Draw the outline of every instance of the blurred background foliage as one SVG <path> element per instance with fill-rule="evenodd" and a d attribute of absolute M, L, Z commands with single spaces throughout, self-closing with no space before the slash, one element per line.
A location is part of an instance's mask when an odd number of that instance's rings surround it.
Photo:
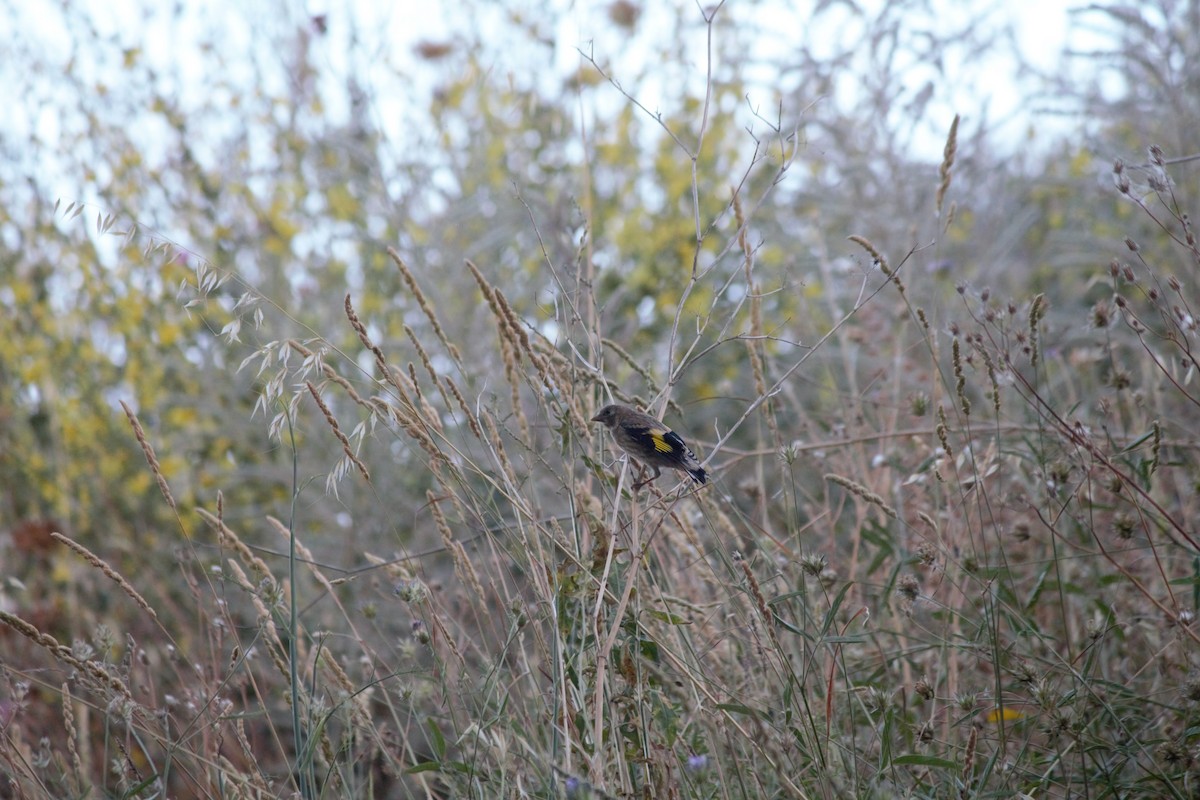
<path fill-rule="evenodd" d="M 717 289 L 743 270 L 730 198 L 736 188 L 748 213 L 770 358 L 791 361 L 848 309 L 872 265 L 847 235 L 863 234 L 902 265 L 935 328 L 963 313 L 955 289 L 1024 298 L 1044 291 L 1054 312 L 1092 304 L 1092 280 L 1150 220 L 1111 189 L 1113 159 L 1126 160 L 1138 195 L 1151 186 L 1144 146 L 1158 142 L 1170 159 L 1195 154 L 1200 117 L 1200 5 L 1194 0 L 1092 5 L 1072 18 L 1097 47 L 1064 54 L 1051 71 L 1022 62 L 997 3 L 973 3 L 957 23 L 933 0 L 900 0 L 864 5 L 819 2 L 775 30 L 781 4 L 738 2 L 722 7 L 711 40 L 716 71 L 704 141 L 697 143 L 704 103 L 705 26 L 690 2 L 652 9 L 620 0 L 589 9 L 578 46 L 560 33 L 576 13 L 550 3 L 465 3 L 458 24 L 396 52 L 361 12 L 302 13 L 282 2 L 201 12 L 198 4 L 134 3 L 121 21 L 83 5 L 38 3 L 38 13 L 6 0 L 0 11 L 19 32 L 0 68 L 8 103 L 0 141 L 0 528 L 48 518 L 85 544 L 100 543 L 121 570 L 174 547 L 181 529 L 159 494 L 118 402 L 136 408 L 184 514 L 224 492 L 230 517 L 286 516 L 292 493 L 292 445 L 266 435 L 277 406 L 252 413 L 272 370 L 255 371 L 271 342 L 324 338 L 347 354 L 360 351 L 342 311 L 347 292 L 384 351 L 411 352 L 403 325 L 432 342 L 428 322 L 385 248 L 398 249 L 473 370 L 463 391 L 484 403 L 503 384 L 498 363 L 489 373 L 491 322 L 463 262 L 472 259 L 529 323 L 557 347 L 570 337 L 576 263 L 591 263 L 603 329 L 660 383 L 668 372 L 666 340 L 693 264 L 719 265 L 691 295 L 681 317 L 685 338 L 701 318 L 727 319 L 740 297 Z M 399 441 L 369 448 L 374 487 L 343 482 L 336 502 L 308 502 L 296 528 L 331 556 L 412 545 L 414 521 L 430 484 L 419 451 Z M 906 399 L 873 387 L 874 378 L 910 367 L 877 359 L 872 342 L 905 307 L 889 296 L 845 327 L 789 390 L 832 430 L 906 413 Z M 674 392 L 700 442 L 754 395 L 731 379 L 745 358 L 743 306 L 732 329 L 706 328 L 697 346 L 706 356 L 686 370 Z M 1027 95 L 1022 134 L 981 106 L 963 111 L 953 188 L 940 215 L 934 205 L 941 149 L 959 100 L 999 65 L 1013 65 L 1009 82 Z M 303 486 L 318 493 L 335 460 L 319 416 L 306 416 L 295 442 Z M 654 389 L 607 351 L 610 373 L 630 392 L 648 398 Z M 850 354 L 862 365 L 862 386 L 819 364 Z M 1181 196 L 1197 196 L 1193 161 L 1175 173 Z M 693 154 L 702 243 L 693 215 Z M 357 382 L 369 387 L 369 362 L 358 362 Z M 554 420 L 542 420 L 541 441 L 553 441 Z M 1195 282 L 1195 266 L 1182 263 L 1180 279 Z"/>
<path fill-rule="evenodd" d="M 1091 4 L 1070 13 L 1071 33 L 1060 56 L 1029 61 L 1019 32 L 1038 25 L 1036 4 L 918 0 L 792 4 L 746 0 L 722 4 L 710 29 L 695 3 L 458 2 L 450 22 L 398 40 L 415 8 L 306 10 L 289 3 L 23 3 L 0 0 L 0 103 L 0 610 L 15 609 L 40 631 L 122 665 L 115 675 L 156 675 L 148 706 L 206 736 L 244 712 L 260 771 L 291 780 L 290 726 L 262 621 L 283 608 L 274 578 L 230 579 L 249 551 L 230 559 L 199 512 L 217 512 L 282 573 L 288 524 L 334 576 L 381 559 L 448 550 L 308 592 L 302 646 L 358 663 L 363 673 L 336 683 L 364 703 L 391 704 L 406 766 L 447 754 L 479 719 L 503 720 L 557 757 L 562 721 L 546 717 L 539 671 L 507 649 L 519 636 L 564 635 L 566 664 L 588 676 L 585 590 L 586 552 L 557 560 L 573 524 L 606 543 L 600 500 L 563 476 L 602 474 L 565 393 L 548 389 L 525 353 L 518 379 L 467 260 L 508 299 L 539 353 L 558 355 L 599 404 L 586 364 L 646 401 L 676 374 L 667 420 L 705 451 L 756 398 L 746 339 L 757 313 L 768 384 L 829 333 L 882 274 L 849 235 L 866 236 L 900 271 L 904 294 L 889 286 L 835 331 L 773 401 L 778 428 L 758 414 L 719 453 L 708 520 L 731 570 L 714 573 L 713 652 L 746 644 L 738 573 L 787 563 L 845 585 L 902 635 L 913 618 L 887 606 L 916 545 L 873 521 L 874 508 L 824 480 L 834 470 L 920 506 L 922 497 L 947 530 L 989 504 L 987 534 L 948 542 L 943 558 L 962 563 L 964 609 L 1006 591 L 1008 607 L 1035 610 L 1053 563 L 1063 619 L 1044 641 L 1100 649 L 1075 604 L 1115 627 L 1109 604 L 1133 608 L 1129 644 L 1096 656 L 1116 698 L 1121 653 L 1149 683 L 1129 684 L 1096 751 L 1154 740 L 1157 722 L 1126 728 L 1158 675 L 1142 657 L 1169 650 L 1143 599 L 1091 597 L 1103 570 L 1070 579 L 1083 559 L 1047 557 L 1029 523 L 1044 491 L 1065 519 L 1055 548 L 1085 529 L 1131 537 L 1139 487 L 1180 521 L 1194 516 L 1192 311 L 1168 306 L 1195 293 L 1200 271 L 1171 208 L 1196 207 L 1200 116 L 1200 0 Z M 392 365 L 454 378 L 469 405 L 496 412 L 500 433 L 474 437 L 444 391 L 424 395 L 446 423 L 437 457 L 354 403 L 380 392 L 376 365 L 346 320 L 346 296 Z M 0 729 L 32 691 L 5 757 L 51 767 L 22 749 L 63 731 L 51 656 L 39 640 L 0 684 Z M 1057 429 L 1033 398 L 990 417 L 985 358 L 1020 352 L 1029 330 L 1054 369 L 1028 371 L 1070 420 Z M 357 447 L 370 482 L 347 465 L 302 379 L 321 382 L 324 362 L 348 381 L 322 396 Z M 61 529 L 135 583 L 159 617 L 132 612 L 105 576 L 51 541 Z M 706 739 L 651 671 L 664 722 L 660 746 L 703 755 Z M 1132 479 L 1093 478 L 1069 425 L 1091 424 Z M 462 642 L 484 692 L 459 692 L 435 647 Z M 391 593 L 427 580 L 454 635 Z M 1012 646 L 1040 645 L 1022 617 L 989 641 L 998 676 Z M 177 504 L 166 503 L 120 404 L 135 410 Z M 937 406 L 968 445 L 933 468 Z M 657 541 L 681 587 L 703 559 L 662 535 Z M 988 572 L 991 535 L 1043 572 Z M 100 775 L 148 769 L 130 751 L 80 757 Z M 845 671 L 850 698 L 893 666 L 872 655 Z M 480 564 L 493 557 L 488 591 L 469 599 L 465 541 Z M 96 707 L 79 743 L 108 747 L 112 709 Z M 1113 323 L 1119 291 L 1150 326 L 1145 337 Z M 993 452 L 972 452 L 981 418 L 1014 437 Z M 970 381 L 955 383 L 948 342 L 962 333 Z M 769 595 L 781 610 L 798 597 L 781 567 Z M 728 662 L 739 685 L 760 683 L 746 652 Z M 974 638 L 946 634 L 965 664 L 978 668 Z M 811 768 L 787 739 L 780 776 Z M 1186 572 L 1184 546 L 1165 559 L 1164 583 Z M 988 86 L 1020 95 L 1016 111 L 989 104 Z M 957 113 L 952 182 L 938 173 Z M 755 772 L 759 739 L 731 737 Z M 928 473 L 961 469 L 958 497 Z M 750 276 L 737 237 L 740 212 L 754 257 Z M 547 550 L 523 561 L 504 548 L 533 541 Z M 1077 507 L 1053 494 L 1070 483 L 1089 498 Z M 537 610 L 520 605 L 540 579 L 548 587 Z M 537 521 L 530 539 L 506 533 L 512 520 Z M 497 441 L 517 465 L 497 478 Z M 1031 298 L 1042 293 L 1047 316 L 1030 325 Z M 1080 661 L 1063 656 L 1064 685 L 1072 687 Z M 1150 163 L 1149 144 L 1161 146 L 1170 174 Z M 1184 656 L 1160 673 L 1195 676 Z M 1194 680 L 1173 721 L 1194 711 Z M 557 763 L 519 751 L 535 770 Z M 237 696 L 236 715 L 211 700 Z M 510 658 L 523 675 L 492 669 Z M 485 466 L 456 472 L 455 458 Z"/>

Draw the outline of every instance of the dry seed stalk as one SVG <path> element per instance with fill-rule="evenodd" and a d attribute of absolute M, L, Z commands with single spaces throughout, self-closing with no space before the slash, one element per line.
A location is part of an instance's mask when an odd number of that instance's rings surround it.
<path fill-rule="evenodd" d="M 328 593 L 330 598 L 341 614 L 348 620 L 350 634 L 360 643 L 364 640 L 353 621 L 352 615 L 347 612 L 334 588 L 333 582 L 320 570 L 319 563 L 310 550 L 277 518 L 267 514 L 266 521 L 281 539 L 294 545 L 299 560 L 307 566 L 309 572 L 323 589 Z"/>
<path fill-rule="evenodd" d="M 899 518 L 896 510 L 886 503 L 881 496 L 871 491 L 866 487 L 847 478 L 831 473 L 824 475 L 825 480 L 841 486 L 871 504 L 877 506 L 888 516 L 892 518 Z"/>
<path fill-rule="evenodd" d="M 84 773 L 82 763 L 77 747 L 78 732 L 75 726 L 73 700 L 71 696 L 69 683 L 65 682 L 60 687 L 62 702 L 64 725 L 73 774 L 72 779 L 76 796 L 81 795 L 85 782 Z"/>
<path fill-rule="evenodd" d="M 936 213 L 940 215 L 943 205 L 945 195 L 951 183 L 952 175 L 952 167 L 954 163 L 957 149 L 957 132 L 960 116 L 956 114 L 952 123 L 944 149 L 943 160 L 939 169 L 940 181 L 935 200 Z"/>
<path fill-rule="evenodd" d="M 421 448 L 434 459 L 439 459 L 444 457 L 434 441 L 422 427 L 409 415 L 404 414 L 399 406 L 389 404 L 384 404 L 387 413 L 405 432 L 408 436 L 418 443 Z"/>
<path fill-rule="evenodd" d="M 383 379 L 396 389 L 404 407 L 404 411 L 415 416 L 416 412 L 415 407 L 410 397 L 408 388 L 404 385 L 402 376 L 391 369 L 381 349 L 373 343 L 352 305 L 351 295 L 347 293 L 344 303 L 345 312 L 349 321 L 359 338 L 361 343 L 373 354 Z M 393 413 L 399 418 L 399 412 L 394 410 Z"/>
<path fill-rule="evenodd" d="M 432 326 L 434 333 L 456 362 L 461 363 L 461 355 L 457 347 L 449 341 L 432 307 L 416 282 L 414 277 L 396 250 L 388 246 L 387 252 L 399 269 L 403 278 Z"/>
<path fill-rule="evenodd" d="M 249 774 L 242 771 L 226 756 L 218 754 L 216 758 L 216 766 L 221 777 L 226 796 L 237 800 L 254 797 L 265 796 L 269 790 L 257 775 Z M 255 763 L 256 756 L 250 755 L 248 759 L 249 763 Z"/>
<path fill-rule="evenodd" d="M 59 532 L 55 531 L 50 534 L 52 538 L 70 548 L 99 570 L 107 577 L 112 580 L 145 611 L 154 619 L 158 619 L 157 613 L 132 585 L 127 582 L 117 571 L 85 547 Z"/>
<path fill-rule="evenodd" d="M 552 392 L 558 391 L 548 372 L 545 358 L 533 347 L 527 332 L 501 290 L 490 285 L 474 263 L 467 259 L 467 265 L 485 297 L 499 327 L 502 356 L 505 364 L 507 378 L 513 393 L 513 411 L 517 415 L 524 440 L 530 441 L 529 426 L 519 400 L 518 390 L 520 373 L 516 362 L 523 352 L 538 373 L 540 381 Z"/>
<path fill-rule="evenodd" d="M 583 412 L 582 404 L 589 399 L 584 394 L 576 391 L 575 369 L 566 359 L 561 357 L 549 344 L 538 338 L 534 345 L 544 357 L 545 364 L 554 384 L 562 388 L 554 393 L 566 408 L 573 427 L 589 441 L 591 430 Z"/>
<path fill-rule="evenodd" d="M 49 652 L 57 659 L 83 673 L 90 675 L 103 685 L 119 694 L 125 702 L 132 705 L 134 703 L 130 689 L 115 675 L 110 673 L 99 664 L 90 660 L 83 661 L 76 657 L 69 648 L 62 645 L 52 636 L 42 632 L 33 625 L 16 615 L 0 610 L 0 621 Z"/>
<path fill-rule="evenodd" d="M 518 317 L 501 289 L 494 288 L 497 305 L 505 316 L 507 327 L 514 339 L 514 345 L 525 355 L 538 371 L 540 379 L 547 388 L 554 392 L 555 388 L 550 381 L 546 367 L 545 360 L 533 347 L 526 327 Z"/>
<path fill-rule="evenodd" d="M 358 692 L 340 663 L 330 650 L 325 650 L 320 660 L 326 671 L 332 678 L 333 683 L 337 685 L 346 696 L 348 704 L 351 709 L 351 718 L 362 731 L 374 732 L 374 727 L 364 706 L 365 695 Z"/>
<path fill-rule="evenodd" d="M 501 329 L 503 339 L 509 338 L 509 334 L 504 330 L 507 325 L 507 319 L 500 307 L 497 300 L 495 290 L 487 281 L 474 263 L 467 258 L 465 263 L 475 279 Z"/>
<path fill-rule="evenodd" d="M 136 708 L 131 691 L 117 675 L 110 672 L 101 664 L 93 660 L 81 662 L 82 669 L 98 680 L 102 684 L 122 696 L 123 700 L 132 707 Z"/>
<path fill-rule="evenodd" d="M 503 336 L 503 325 L 500 325 L 501 335 L 499 340 L 505 369 L 505 376 L 510 389 L 510 405 L 516 415 L 522 438 L 526 443 L 531 441 L 528 422 L 523 412 L 523 408 L 520 397 L 521 373 L 519 366 L 519 358 L 516 347 L 511 340 Z"/>
<path fill-rule="evenodd" d="M 959 338 L 955 337 L 952 342 L 952 359 L 954 371 L 956 378 L 956 395 L 959 401 L 961 410 L 965 416 L 970 416 L 971 410 L 971 402 L 966 396 L 965 389 L 966 381 L 962 363 Z"/>
<path fill-rule="evenodd" d="M 882 272 L 889 277 L 893 275 L 892 271 L 885 257 L 869 240 L 862 236 L 858 235 L 850 235 L 847 240 L 854 242 L 859 245 L 871 255 L 872 259 L 879 265 Z"/>
<path fill-rule="evenodd" d="M 356 467 L 369 485 L 371 479 L 368 468 L 353 452 L 350 441 L 342 431 L 336 419 L 328 405 L 324 402 L 317 389 L 309 380 L 305 384 L 322 412 L 329 426 L 341 444 L 345 455 Z"/>
<path fill-rule="evenodd" d="M 482 439 L 483 435 L 477 419 L 467 404 L 465 399 L 457 385 L 450 376 L 443 376 L 442 380 L 445 384 L 447 389 L 457 402 L 461 410 L 466 417 L 472 431 L 476 437 Z"/>
<path fill-rule="evenodd" d="M 309 571 L 321 586 L 329 593 L 335 603 L 341 609 L 341 603 L 334 590 L 333 584 L 319 569 L 317 560 L 312 553 L 280 520 L 268 514 L 266 518 L 268 523 L 283 540 L 290 541 L 294 539 L 294 543 L 299 559 L 308 566 Z"/>
<path fill-rule="evenodd" d="M 514 484 L 518 483 L 518 479 L 509 460 L 496 424 L 491 413 L 484 410 L 483 420 L 488 430 L 491 445 L 499 460 L 502 471 L 507 478 Z"/>
<path fill-rule="evenodd" d="M 1040 357 L 1040 343 L 1039 332 L 1040 324 L 1046 312 L 1047 305 L 1044 294 L 1038 294 L 1032 302 L 1029 314 L 1029 335 L 1031 366 L 1037 367 Z"/>
<path fill-rule="evenodd" d="M 753 255 L 747 235 L 747 225 L 739 196 L 735 190 L 732 196 L 732 201 L 738 228 L 738 241 L 744 255 L 743 264 L 747 291 L 750 297 L 750 336 L 745 342 L 751 365 L 757 396 L 768 395 L 765 381 L 764 358 L 762 340 L 761 287 L 753 281 Z M 768 399 L 762 406 L 762 412 L 774 439 L 778 441 L 778 433 L 775 420 L 772 401 Z"/>
<path fill-rule="evenodd" d="M 433 365 L 428 353 L 410 326 L 405 324 L 403 329 L 416 350 L 421 361 L 447 408 L 450 408 L 453 404 L 445 386 Z M 412 364 L 408 367 L 410 378 L 422 403 L 422 408 L 429 423 L 440 434 L 445 431 L 440 417 L 430 405 L 421 391 Z"/>
<path fill-rule="evenodd" d="M 173 511 L 178 512 L 176 504 L 156 456 L 153 448 L 148 441 L 144 431 L 136 415 L 124 401 L 119 402 L 131 424 L 136 438 L 140 445 L 159 486 L 160 491 Z"/>
<path fill-rule="evenodd" d="M 946 412 L 944 407 L 939 405 L 937 411 L 938 422 L 935 428 L 936 434 L 940 444 L 947 457 L 952 459 L 954 456 L 954 452 L 950 445 L 948 435 L 949 430 Z"/>
<path fill-rule="evenodd" d="M 431 609 L 431 618 L 434 624 L 438 639 L 445 642 L 456 659 L 462 669 L 466 669 L 465 657 L 463 656 L 449 630 L 445 624 L 441 616 L 435 609 Z"/>
<path fill-rule="evenodd" d="M 82 670 L 84 665 L 72 655 L 70 649 L 63 646 L 51 635 L 42 632 L 33 625 L 21 618 L 0 609 L 0 622 L 2 622 L 73 667 Z"/>
<path fill-rule="evenodd" d="M 962 796 L 966 797 L 970 786 L 973 782 L 972 777 L 976 747 L 977 743 L 978 729 L 975 725 L 971 725 L 963 763 L 963 781 L 964 785 L 963 789 Z"/>
<path fill-rule="evenodd" d="M 414 363 L 410 362 L 407 364 L 408 376 L 414 391 L 423 422 L 440 435 L 445 432 L 440 417 L 421 389 L 418 382 Z"/>
<path fill-rule="evenodd" d="M 228 559 L 227 563 L 236 583 L 246 592 L 255 608 L 260 629 L 263 633 L 268 646 L 266 648 L 279 674 L 284 678 L 286 688 L 291 689 L 290 669 L 283 655 L 287 650 L 279 637 L 272 613 L 263 602 L 259 594 L 259 589 L 249 581 L 240 564 L 233 559 Z M 290 703 L 290 691 L 286 693 Z"/>
<path fill-rule="evenodd" d="M 219 518 L 202 508 L 197 508 L 196 513 L 206 522 L 215 529 L 218 535 L 218 540 L 221 546 L 231 546 L 240 558 L 252 567 L 260 579 L 275 579 L 265 562 L 256 555 L 241 541 L 240 537 Z"/>
<path fill-rule="evenodd" d="M 416 350 L 421 361 L 435 385 L 438 383 L 438 376 L 425 349 L 413 330 L 408 324 L 403 324 L 403 329 Z"/>
<path fill-rule="evenodd" d="M 415 414 L 415 407 L 409 395 L 409 391 L 403 382 L 403 377 L 390 368 L 382 351 L 370 338 L 363 323 L 358 316 L 352 305 L 351 295 L 347 293 L 344 303 L 345 312 L 350 323 L 362 343 L 374 356 L 382 377 L 387 383 L 396 389 L 406 413 Z M 399 411 L 393 408 L 393 413 L 399 420 Z"/>
<path fill-rule="evenodd" d="M 739 245 L 746 257 L 748 263 L 750 254 L 750 249 L 748 241 L 746 220 L 740 198 L 735 186 L 731 191 L 731 200 L 738 228 L 738 241 Z M 747 268 L 747 278 L 749 283 L 749 272 Z"/>
<path fill-rule="evenodd" d="M 778 649 L 779 645 L 775 628 L 775 619 L 767 605 L 756 577 L 744 558 L 736 559 L 746 579 L 757 609 L 763 620 L 773 645 Z"/>
<path fill-rule="evenodd" d="M 478 574 L 470 562 L 465 550 L 460 543 L 454 540 L 452 532 L 440 507 L 440 498 L 431 491 L 427 490 L 427 502 L 444 545 L 452 558 L 459 577 L 473 589 L 481 602 L 485 597 Z"/>
<path fill-rule="evenodd" d="M 234 729 L 235 737 L 245 756 L 247 756 L 249 763 L 254 763 L 258 760 L 254 750 L 250 744 L 245 729 L 245 720 L 243 716 L 238 716 L 235 720 Z"/>
<path fill-rule="evenodd" d="M 541 383 L 550 392 L 556 394 L 560 393 L 547 367 L 547 360 L 533 347 L 527 331 L 513 310 L 502 290 L 495 288 L 494 292 L 498 305 L 504 314 L 507 321 L 507 328 L 513 336 L 513 346 L 519 353 L 523 353 L 537 371 Z M 529 426 L 522 405 L 517 401 L 516 384 L 514 381 L 514 411 L 517 415 L 523 438 L 527 442 L 531 441 Z"/>
<path fill-rule="evenodd" d="M 984 362 L 991 387 L 991 393 L 994 411 L 998 416 L 1001 406 L 1001 394 L 995 364 L 988 350 L 980 344 L 976 344 L 975 349 L 980 355 Z"/>
<path fill-rule="evenodd" d="M 504 317 L 506 323 L 505 327 L 518 350 L 527 354 L 535 361 L 540 360 L 533 354 L 527 331 L 515 313 L 503 292 L 499 287 L 492 287 L 497 307 Z"/>

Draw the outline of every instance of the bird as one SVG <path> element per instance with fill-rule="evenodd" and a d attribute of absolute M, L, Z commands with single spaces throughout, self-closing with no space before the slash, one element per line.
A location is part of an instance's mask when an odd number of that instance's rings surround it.
<path fill-rule="evenodd" d="M 625 405 L 613 404 L 604 407 L 591 421 L 603 424 L 610 430 L 618 446 L 634 460 L 653 470 L 653 475 L 634 484 L 635 491 L 657 479 L 663 467 L 686 471 L 697 483 L 704 484 L 707 480 L 707 473 L 693 452 L 678 434 L 668 428 L 659 420 L 647 414 Z"/>

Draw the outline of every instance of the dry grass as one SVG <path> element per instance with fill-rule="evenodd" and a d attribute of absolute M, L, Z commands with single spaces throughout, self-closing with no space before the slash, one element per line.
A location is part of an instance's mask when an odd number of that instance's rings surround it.
<path fill-rule="evenodd" d="M 503 797 L 1192 796 L 1199 697 L 1196 460 L 1192 300 L 1181 285 L 1141 259 L 1111 268 L 1112 304 L 1086 321 L 1058 318 L 1044 296 L 1002 303 L 962 286 L 960 322 L 941 330 L 909 302 L 917 277 L 865 237 L 851 237 L 873 260 L 841 318 L 813 335 L 811 348 L 784 347 L 780 321 L 767 319 L 740 197 L 730 199 L 736 268 L 693 266 L 679 309 L 696 286 L 743 290 L 726 317 L 674 321 L 664 366 L 605 337 L 585 258 L 571 280 L 573 303 L 551 342 L 473 262 L 465 264 L 495 329 L 487 362 L 464 361 L 483 345 L 453 342 L 409 265 L 389 250 L 428 324 L 404 326 L 404 343 L 377 343 L 347 295 L 347 323 L 374 366 L 368 374 L 331 344 L 279 343 L 304 359 L 267 384 L 298 387 L 270 427 L 283 445 L 301 424 L 328 440 L 330 486 L 359 481 L 361 502 L 392 503 L 373 484 L 388 466 L 419 473 L 424 505 L 395 515 L 424 524 L 394 555 L 350 551 L 337 563 L 370 565 L 350 572 L 317 557 L 292 524 L 248 509 L 236 531 L 222 504 L 179 522 L 190 543 L 174 574 L 190 604 L 157 609 L 136 589 L 163 577 L 119 574 L 102 556 L 64 540 L 131 603 L 121 636 L 107 628 L 68 647 L 21 615 L 0 611 L 7 632 L 0 754 L 8 797 Z M 702 489 L 666 479 L 631 493 L 629 469 L 587 419 L 603 403 L 647 392 L 647 407 L 667 408 L 686 371 L 721 358 L 724 347 L 744 353 L 731 380 L 750 394 L 708 420 L 703 411 L 672 422 L 698 442 L 715 479 Z M 165 500 L 176 510 L 169 486 L 136 415 L 125 409 Z M 956 128 L 934 189 L 938 214 L 951 181 Z M 1074 346 L 1053 346 L 1054 332 L 1087 321 L 1091 335 Z M 292 503 L 336 503 L 295 480 Z M 299 397 L 315 399 L 318 413 L 308 418 Z"/>

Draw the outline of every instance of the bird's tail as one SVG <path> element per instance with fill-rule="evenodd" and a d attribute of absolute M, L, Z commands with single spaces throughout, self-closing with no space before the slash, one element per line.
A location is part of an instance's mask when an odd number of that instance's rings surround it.
<path fill-rule="evenodd" d="M 692 469 L 688 469 L 688 472 L 694 480 L 701 484 L 705 484 L 707 480 L 707 475 L 706 470 L 700 467 Z"/>

